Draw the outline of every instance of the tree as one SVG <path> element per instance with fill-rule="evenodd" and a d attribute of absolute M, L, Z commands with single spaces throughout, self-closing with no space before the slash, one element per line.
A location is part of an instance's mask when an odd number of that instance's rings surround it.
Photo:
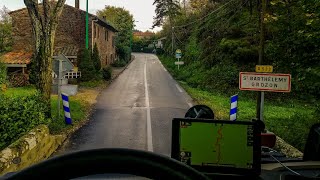
<path fill-rule="evenodd" d="M 85 49 L 83 49 L 83 50 L 79 52 L 79 54 L 78 58 L 80 62 L 79 63 L 79 67 L 81 71 L 81 81 L 89 81 L 95 79 L 96 73 L 91 57 L 91 50 Z"/>
<path fill-rule="evenodd" d="M 122 46 L 130 46 L 130 41 L 132 34 L 134 26 L 134 21 L 133 17 L 130 13 L 130 12 L 122 8 L 111 6 L 105 6 L 104 10 L 99 10 L 97 13 L 98 17 L 103 18 L 107 21 L 111 23 L 118 30 L 117 45 Z"/>
<path fill-rule="evenodd" d="M 155 0 L 153 4 L 154 5 L 156 5 L 156 11 L 155 9 L 156 14 L 155 18 L 154 16 L 153 28 L 156 27 L 161 26 L 166 18 L 169 18 L 169 20 L 171 24 L 173 23 L 172 21 L 174 17 L 180 14 L 180 9 L 179 2 L 176 0 Z"/>
<path fill-rule="evenodd" d="M 41 5 L 43 10 L 44 11 L 40 11 L 39 7 L 38 0 L 23 0 L 26 6 L 30 17 L 33 32 L 34 48 L 33 58 L 32 61 L 34 61 L 38 74 L 36 86 L 40 91 L 42 95 L 48 106 L 48 111 L 47 113 L 48 117 L 51 116 L 50 109 L 50 99 L 52 79 L 52 60 L 54 44 L 55 36 L 60 16 L 63 10 L 64 5 L 66 0 L 58 0 L 55 2 L 49 2 L 49 0 L 43 0 Z"/>
<path fill-rule="evenodd" d="M 96 71 L 100 71 L 101 69 L 101 62 L 98 48 L 96 43 L 95 43 L 92 55 L 92 61 L 94 65 L 94 67 Z"/>
<path fill-rule="evenodd" d="M 117 54 L 119 55 L 120 59 L 127 61 L 131 58 L 131 51 L 130 47 L 132 39 L 133 34 L 134 22 L 133 16 L 130 14 L 131 13 L 123 8 L 122 8 L 110 6 L 106 6 L 103 10 L 97 12 L 97 15 L 101 18 L 106 18 L 104 19 L 108 21 L 113 25 L 114 25 L 119 32 L 116 40 L 116 44 Z"/>
<path fill-rule="evenodd" d="M 4 6 L 0 11 L 0 52 L 3 52 L 10 51 L 12 43 L 12 34 L 11 36 L 12 29 L 11 22 L 11 18 L 8 13 L 9 13 L 9 10 Z"/>

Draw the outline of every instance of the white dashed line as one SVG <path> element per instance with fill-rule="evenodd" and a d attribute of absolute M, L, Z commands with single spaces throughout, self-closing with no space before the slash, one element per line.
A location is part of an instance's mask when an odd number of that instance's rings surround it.
<path fill-rule="evenodd" d="M 147 62 L 146 60 L 144 67 L 144 77 L 145 93 L 145 100 L 147 112 L 147 143 L 148 151 L 154 152 L 153 151 L 153 146 L 152 135 L 151 118 L 150 105 L 149 98 L 149 94 L 147 80 Z"/>
<path fill-rule="evenodd" d="M 182 93 L 183 92 L 181 88 L 180 88 L 178 84 L 176 84 L 176 86 L 179 92 Z"/>

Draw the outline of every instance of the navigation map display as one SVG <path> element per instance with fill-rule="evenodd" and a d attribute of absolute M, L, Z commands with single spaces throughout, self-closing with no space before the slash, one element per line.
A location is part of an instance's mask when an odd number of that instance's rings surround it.
<path fill-rule="evenodd" d="M 239 122 L 237 123 L 229 121 L 200 120 L 182 119 L 175 119 L 173 123 L 173 134 L 172 155 L 174 158 L 188 165 L 202 169 L 210 170 L 210 168 L 217 167 L 229 168 L 234 170 L 238 170 L 242 169 L 251 171 L 252 170 L 257 169 L 257 159 L 255 158 L 257 145 L 254 129 L 254 124 L 251 122 Z"/>

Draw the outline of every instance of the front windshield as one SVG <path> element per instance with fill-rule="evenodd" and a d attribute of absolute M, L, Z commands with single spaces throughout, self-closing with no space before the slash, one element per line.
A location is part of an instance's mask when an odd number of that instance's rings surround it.
<path fill-rule="evenodd" d="M 313 0 L 297 0 L 293 1 L 271 0 L 254 1 L 250 0 L 205 0 L 103 1 L 57 0 L 53 2 L 28 0 L 21 1 L 1 0 L 0 5 L 0 156 L 2 165 L 0 169 L 0 175 L 13 171 L 17 171 L 49 158 L 76 151 L 100 148 L 126 148 L 148 151 L 170 157 L 172 148 L 172 118 L 184 118 L 189 108 L 198 104 L 206 105 L 212 109 L 216 120 L 244 121 L 261 120 L 267 125 L 264 132 L 276 135 L 276 142 L 271 148 L 281 154 L 281 160 L 285 161 L 289 158 L 302 159 L 304 150 L 310 127 L 319 122 L 320 108 L 319 102 L 320 56 L 320 2 Z"/>

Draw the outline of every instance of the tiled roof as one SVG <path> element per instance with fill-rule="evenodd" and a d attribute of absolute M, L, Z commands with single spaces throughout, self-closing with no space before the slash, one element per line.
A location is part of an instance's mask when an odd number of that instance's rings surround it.
<path fill-rule="evenodd" d="M 7 64 L 29 64 L 31 62 L 32 54 L 31 52 L 11 52 L 4 54 L 1 58 L 0 56 L 0 61 Z"/>
<path fill-rule="evenodd" d="M 114 32 L 119 32 L 114 26 L 109 23 L 104 19 L 100 18 L 97 16 L 93 14 L 89 13 L 88 12 L 89 16 L 91 16 L 97 19 L 98 20 L 97 24 L 98 23 L 102 26 L 107 28 L 113 31 Z M 82 10 L 83 9 L 78 9 L 74 7 L 67 4 L 65 4 L 64 7 L 69 7 L 77 10 L 84 14 L 86 14 L 86 11 Z M 19 9 L 14 11 L 9 12 L 10 15 L 18 12 L 24 10 L 26 10 L 26 8 L 21 8 L 23 9 Z M 42 5 L 42 3 L 39 3 L 39 5 Z"/>
<path fill-rule="evenodd" d="M 156 34 L 152 32 L 134 32 L 134 36 L 142 36 L 146 37 L 147 36 L 152 36 Z"/>
<path fill-rule="evenodd" d="M 57 55 L 62 54 L 66 56 L 77 56 L 78 52 L 79 49 L 77 47 L 73 46 L 69 46 L 69 47 L 56 48 L 54 54 L 54 56 L 59 56 Z"/>

